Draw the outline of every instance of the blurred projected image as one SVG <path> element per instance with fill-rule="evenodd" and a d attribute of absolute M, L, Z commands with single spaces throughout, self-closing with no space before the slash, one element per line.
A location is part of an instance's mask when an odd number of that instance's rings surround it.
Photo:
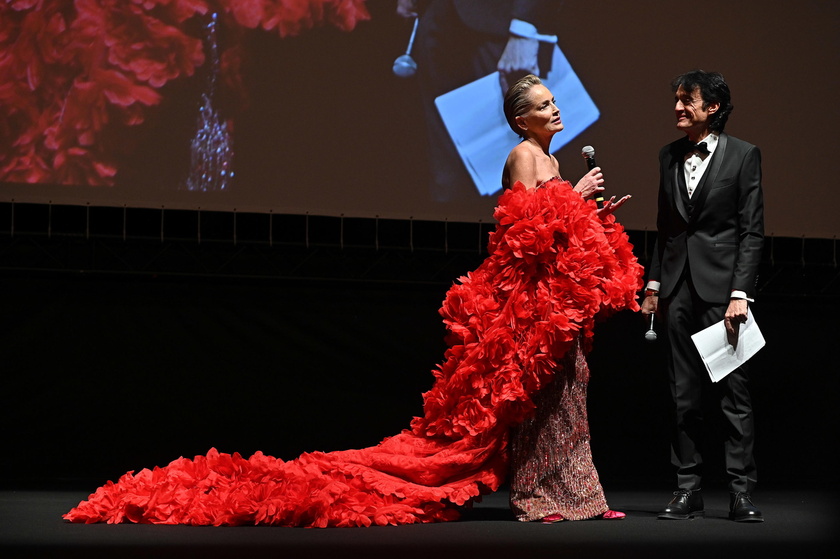
<path fill-rule="evenodd" d="M 368 16 L 363 0 L 265 0 L 254 2 L 231 0 L 44 0 L 37 2 L 0 2 L 0 173 L 0 181 L 12 183 L 40 183 L 95 186 L 119 184 L 119 155 L 130 151 L 131 135 L 124 131 L 144 124 L 153 108 L 160 105 L 171 84 L 185 77 L 200 75 L 202 91 L 197 96 L 191 142 L 189 175 L 180 187 L 187 190 L 218 191 L 230 187 L 234 155 L 231 119 L 223 117 L 218 107 L 220 86 L 234 91 L 243 87 L 239 71 L 243 52 L 237 39 L 253 28 L 289 37 L 326 24 L 348 31 Z M 226 47 L 221 50 L 217 36 L 223 31 L 228 39 Z"/>
<path fill-rule="evenodd" d="M 599 111 L 557 45 L 556 31 L 560 22 L 558 2 L 547 0 L 487 0 L 480 2 L 465 0 L 398 0 L 398 13 L 405 18 L 417 18 L 416 38 L 411 47 L 416 67 L 399 60 L 394 69 L 399 76 L 416 75 L 423 99 L 428 129 L 432 195 L 438 202 L 464 196 L 464 184 L 472 184 L 481 195 L 493 195 L 501 189 L 501 175 L 505 156 L 518 140 L 507 124 L 502 109 L 502 99 L 509 84 L 528 73 L 539 74 L 557 97 L 557 104 L 567 125 L 563 133 L 555 136 L 551 148 L 554 153 L 598 119 Z"/>

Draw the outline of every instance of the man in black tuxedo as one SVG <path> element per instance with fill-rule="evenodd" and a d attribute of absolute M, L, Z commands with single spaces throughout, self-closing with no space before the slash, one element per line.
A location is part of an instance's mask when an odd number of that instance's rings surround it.
<path fill-rule="evenodd" d="M 420 16 L 413 56 L 417 63 L 417 76 L 428 128 L 431 194 L 436 201 L 443 202 L 476 194 L 471 180 L 433 103 L 437 97 L 496 71 L 500 71 L 500 86 L 503 96 L 509 84 L 528 74 L 544 75 L 551 66 L 551 55 L 555 42 L 559 5 L 549 0 L 398 0 L 397 13 L 404 17 Z"/>
<path fill-rule="evenodd" d="M 732 107 L 729 88 L 722 75 L 695 70 L 680 76 L 674 80 L 676 126 L 687 135 L 660 150 L 660 180 L 657 223 L 658 232 L 642 307 L 644 316 L 655 312 L 663 317 L 668 338 L 667 365 L 676 418 L 676 427 L 672 444 L 672 462 L 677 468 L 678 490 L 669 504 L 658 514 L 662 519 L 686 519 L 703 515 L 701 440 L 704 434 L 701 395 L 711 391 L 723 414 L 726 429 L 725 461 L 730 493 L 730 518 L 736 521 L 762 522 L 762 513 L 754 506 L 750 495 L 756 483 L 756 468 L 753 456 L 754 428 L 746 367 L 740 367 L 715 384 L 711 382 L 690 335 L 723 320 L 731 340 L 736 340 L 739 325 L 747 320 L 748 302 L 753 300 L 764 239 L 760 149 L 723 132 Z"/>

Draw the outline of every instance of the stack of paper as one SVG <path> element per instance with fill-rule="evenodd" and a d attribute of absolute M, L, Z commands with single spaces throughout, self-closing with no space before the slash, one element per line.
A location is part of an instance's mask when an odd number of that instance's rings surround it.
<path fill-rule="evenodd" d="M 751 312 L 750 311 L 746 322 L 740 325 L 734 347 L 731 342 L 723 321 L 715 324 L 693 335 L 692 339 L 700 354 L 713 382 L 717 382 L 743 364 L 765 345 L 765 340 Z"/>

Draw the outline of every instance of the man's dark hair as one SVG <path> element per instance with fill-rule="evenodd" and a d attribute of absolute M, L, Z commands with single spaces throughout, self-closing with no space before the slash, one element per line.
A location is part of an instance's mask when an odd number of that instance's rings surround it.
<path fill-rule="evenodd" d="M 720 103 L 720 109 L 712 115 L 709 125 L 710 132 L 722 133 L 730 114 L 734 108 L 731 102 L 730 90 L 722 74 L 715 72 L 708 73 L 701 70 L 695 70 L 681 75 L 674 79 L 672 83 L 672 89 L 675 93 L 681 85 L 686 92 L 691 93 L 698 88 L 705 108 L 712 103 Z"/>

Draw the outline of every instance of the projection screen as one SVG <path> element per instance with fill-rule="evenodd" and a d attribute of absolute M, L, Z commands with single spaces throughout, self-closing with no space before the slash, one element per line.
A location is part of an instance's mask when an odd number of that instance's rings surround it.
<path fill-rule="evenodd" d="M 41 2 L 4 1 L 0 7 L 0 202 L 84 205 L 481 222 L 491 221 L 504 156 L 517 140 L 500 121 L 501 86 L 491 73 L 482 81 L 466 72 L 465 54 L 493 40 L 491 31 L 475 31 L 455 0 L 418 2 L 421 18 L 414 36 L 412 19 L 397 15 L 397 0 L 177 1 L 45 0 Z M 672 78 L 695 68 L 722 72 L 731 86 L 735 109 L 725 131 L 762 148 L 767 235 L 831 238 L 839 234 L 832 189 L 838 114 L 832 102 L 838 93 L 840 2 L 825 0 L 791 2 L 709 0 L 690 9 L 654 0 L 605 1 L 547 1 L 538 29 L 556 37 L 543 41 L 539 66 L 557 96 L 566 126 L 556 151 L 564 178 L 575 182 L 587 171 L 580 148 L 591 144 L 604 171 L 608 194 L 634 195 L 618 216 L 629 230 L 654 230 L 659 148 L 680 136 L 674 127 Z M 439 68 L 430 68 L 430 33 L 424 18 L 433 11 L 448 34 L 436 44 Z M 412 40 L 410 55 L 418 67 L 412 76 L 398 76 L 392 66 Z M 514 2 L 472 1 L 489 15 Z M 430 79 L 447 83 L 429 105 Z"/>

